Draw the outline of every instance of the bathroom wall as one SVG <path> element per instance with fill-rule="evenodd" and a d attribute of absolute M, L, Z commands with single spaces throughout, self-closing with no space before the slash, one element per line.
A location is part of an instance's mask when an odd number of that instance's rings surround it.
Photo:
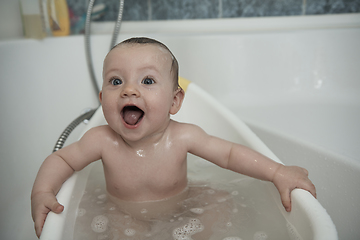
<path fill-rule="evenodd" d="M 161 20 L 186 19 L 230 18 L 245 17 L 284 16 L 305 15 L 351 13 L 360 12 L 360 1 L 356 0 L 265 0 L 192 0 L 135 0 L 127 1 L 125 0 L 123 20 L 128 21 Z M 118 12 L 119 0 L 97 0 L 95 4 L 104 3 L 109 7 L 107 12 L 99 21 L 115 21 Z M 69 6 L 76 15 L 80 15 L 85 12 L 88 0 L 67 0 Z"/>
<path fill-rule="evenodd" d="M 360 13 L 360 0 L 254 0 L 125 0 L 123 20 L 128 21 L 168 20 L 179 19 L 198 19 L 221 18 L 255 17 L 274 16 L 291 16 L 323 14 Z M 23 30 L 20 11 L 20 5 L 18 0 L 0 0 L 0 40 L 18 39 L 23 37 Z M 108 9 L 105 15 L 97 21 L 114 21 L 117 15 L 119 6 L 119 0 L 97 0 L 94 4 L 105 3 Z M 86 12 L 87 5 L 89 0 L 67 0 L 69 6 L 75 18 L 80 17 Z"/>

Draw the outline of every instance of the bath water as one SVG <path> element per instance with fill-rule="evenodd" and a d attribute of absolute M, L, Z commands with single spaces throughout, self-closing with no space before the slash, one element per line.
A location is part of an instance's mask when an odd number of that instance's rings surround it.
<path fill-rule="evenodd" d="M 188 163 L 189 193 L 187 198 L 182 201 L 181 211 L 172 212 L 165 216 L 143 220 L 139 220 L 119 210 L 117 206 L 108 199 L 102 167 L 94 167 L 91 171 L 84 193 L 77 211 L 77 217 L 74 232 L 74 240 L 80 240 L 84 239 L 89 240 L 107 239 L 111 240 L 122 239 L 153 239 L 159 240 L 180 239 L 184 240 L 191 239 L 242 240 L 263 240 L 280 239 L 301 240 L 301 237 L 297 235 L 296 230 L 289 225 L 281 214 L 268 188 L 267 183 L 225 170 L 189 154 Z M 148 208 L 139 209 L 140 213 L 147 214 Z"/>

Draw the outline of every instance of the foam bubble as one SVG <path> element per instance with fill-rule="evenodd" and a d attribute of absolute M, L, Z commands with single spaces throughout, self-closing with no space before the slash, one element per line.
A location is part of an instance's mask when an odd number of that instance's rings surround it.
<path fill-rule="evenodd" d="M 266 240 L 268 237 L 266 233 L 261 231 L 259 231 L 255 233 L 253 239 L 256 240 Z"/>
<path fill-rule="evenodd" d="M 210 190 L 207 190 L 208 194 L 214 194 L 216 192 L 212 189 L 208 189 Z"/>
<path fill-rule="evenodd" d="M 232 223 L 231 222 L 227 222 L 226 225 L 227 227 L 231 227 L 232 225 Z"/>
<path fill-rule="evenodd" d="M 107 198 L 106 194 L 102 194 L 98 196 L 98 199 L 105 200 Z"/>
<path fill-rule="evenodd" d="M 125 229 L 124 234 L 127 236 L 134 236 L 136 232 L 134 229 L 128 228 L 129 229 Z"/>
<path fill-rule="evenodd" d="M 80 208 L 78 209 L 77 210 L 77 216 L 79 216 L 80 217 L 85 215 L 86 214 L 86 210 L 84 208 Z"/>
<path fill-rule="evenodd" d="M 189 222 L 184 225 L 184 226 L 174 229 L 173 234 L 174 239 L 177 240 L 190 240 L 192 235 L 193 235 L 196 233 L 203 231 L 204 227 L 200 221 L 199 219 L 190 219 Z"/>
<path fill-rule="evenodd" d="M 107 226 L 108 222 L 109 221 L 107 217 L 103 215 L 99 215 L 95 217 L 94 217 L 91 224 L 91 227 L 93 231 L 99 233 L 103 232 L 107 230 Z"/>
<path fill-rule="evenodd" d="M 194 208 L 190 209 L 190 211 L 196 214 L 201 214 L 205 211 L 204 210 L 203 208 Z"/>
<path fill-rule="evenodd" d="M 240 193 L 237 191 L 233 191 L 230 193 L 234 196 L 238 195 Z"/>
<path fill-rule="evenodd" d="M 237 237 L 227 237 L 222 240 L 243 240 L 241 238 Z"/>

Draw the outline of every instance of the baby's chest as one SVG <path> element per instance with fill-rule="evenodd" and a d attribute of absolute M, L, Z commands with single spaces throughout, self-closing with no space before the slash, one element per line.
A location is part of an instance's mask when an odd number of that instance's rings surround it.
<path fill-rule="evenodd" d="M 111 177 L 113 181 L 120 182 L 126 182 L 130 181 L 134 184 L 149 185 L 175 184 L 179 181 L 186 177 L 187 166 L 186 163 L 186 156 L 182 158 L 174 158 L 174 156 L 164 156 L 157 158 L 135 157 L 122 158 L 117 161 L 108 161 L 104 163 L 105 170 L 105 174 Z"/>

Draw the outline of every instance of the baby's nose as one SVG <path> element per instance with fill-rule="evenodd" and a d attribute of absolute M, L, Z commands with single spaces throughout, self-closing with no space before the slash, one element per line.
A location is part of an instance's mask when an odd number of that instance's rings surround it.
<path fill-rule="evenodd" d="M 140 92 L 138 91 L 137 87 L 132 84 L 127 84 L 123 89 L 121 93 L 121 96 L 124 97 L 138 97 L 140 96 Z"/>

